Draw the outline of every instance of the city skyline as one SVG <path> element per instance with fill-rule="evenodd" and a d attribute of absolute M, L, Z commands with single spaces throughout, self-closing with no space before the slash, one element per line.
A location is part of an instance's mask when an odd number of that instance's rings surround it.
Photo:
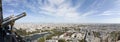
<path fill-rule="evenodd" d="M 22 1 L 16 0 L 3 0 L 3 15 L 5 16 L 4 18 L 12 14 L 16 14 L 15 15 L 19 14 L 23 12 L 26 12 L 27 14 L 27 16 L 22 19 L 17 21 L 17 22 L 24 23 L 31 23 L 29 22 L 36 23 L 120 23 L 119 20 L 120 22 L 120 0 L 20 0 Z"/>

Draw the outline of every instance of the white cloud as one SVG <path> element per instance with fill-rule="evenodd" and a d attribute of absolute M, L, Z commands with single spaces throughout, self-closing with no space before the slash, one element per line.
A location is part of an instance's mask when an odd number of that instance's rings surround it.
<path fill-rule="evenodd" d="M 110 10 L 106 11 L 99 15 L 107 15 L 105 16 L 114 15 L 120 15 L 120 9 L 119 11 L 115 10 Z"/>
<path fill-rule="evenodd" d="M 50 1 L 52 0 L 46 0 L 52 4 L 59 5 L 65 1 L 66 0 L 54 0 Z"/>
<path fill-rule="evenodd" d="M 18 3 L 21 1 L 17 0 L 4 0 L 2 1 L 3 5 L 9 5 L 14 6 L 18 6 Z"/>
<path fill-rule="evenodd" d="M 82 15 L 82 17 L 85 17 L 93 14 L 97 12 L 98 11 L 94 11 L 92 10 L 88 12 L 87 12 Z"/>
<path fill-rule="evenodd" d="M 107 23 L 120 23 L 120 18 L 112 18 L 108 19 L 104 19 L 100 22 Z"/>
<path fill-rule="evenodd" d="M 12 2 L 12 0 L 3 0 L 3 2 L 7 2 L 8 3 Z"/>
<path fill-rule="evenodd" d="M 70 1 L 69 0 L 65 1 L 67 0 L 54 0 L 50 1 L 52 0 L 46 0 L 51 4 L 48 4 L 48 3 L 39 7 L 39 9 L 43 10 L 40 12 L 41 13 L 42 12 L 43 13 L 51 15 L 58 17 L 59 15 L 59 17 L 72 18 L 78 18 L 79 16 L 79 12 L 77 12 L 77 8 L 79 7 L 79 4 L 74 7 L 72 7 Z M 40 4 L 41 4 L 41 3 L 40 2 Z"/>
<path fill-rule="evenodd" d="M 101 14 L 99 15 L 108 15 L 106 16 L 115 15 L 120 15 L 120 0 L 118 0 L 113 4 L 115 4 L 114 8 L 108 9 L 110 10 L 105 11 Z"/>
<path fill-rule="evenodd" d="M 79 19 L 80 20 L 84 22 L 93 21 L 89 19 L 92 19 L 87 16 L 90 16 L 95 15 L 95 16 L 99 14 L 100 13 L 96 14 L 94 14 L 100 11 L 96 9 L 100 9 L 99 8 L 101 9 L 101 7 L 104 7 L 105 1 L 109 1 L 107 0 L 103 0 L 102 2 L 96 1 L 93 3 L 89 5 L 91 6 L 83 6 L 86 5 L 84 1 L 85 1 L 85 0 L 81 2 L 81 0 L 77 1 L 75 5 L 73 6 L 71 6 L 72 4 L 71 0 L 37 0 L 37 2 L 36 1 L 36 0 L 32 2 L 31 1 L 31 0 L 30 1 L 24 0 L 21 1 L 23 2 L 19 2 L 19 0 L 14 1 L 16 0 L 5 0 L 6 3 L 10 3 L 7 5 L 14 6 L 16 5 L 18 8 L 22 3 L 23 7 L 21 8 L 25 8 L 24 7 L 28 9 L 28 10 L 25 11 L 30 11 L 33 16 L 32 12 L 33 14 L 33 12 L 38 14 L 35 15 L 40 14 L 40 15 L 43 14 L 48 15 L 56 17 L 58 17 L 58 19 L 62 17 L 63 21 L 66 20 L 67 23 L 68 20 L 72 20 L 69 22 L 74 21 L 74 22 L 78 21 L 79 23 Z M 99 15 L 101 16 L 106 15 L 104 16 L 109 15 L 120 15 L 120 1 L 119 0 L 114 4 L 116 4 L 115 8 L 111 8 L 110 10 L 105 11 L 101 14 Z M 85 8 L 86 13 L 85 14 L 83 9 L 83 12 L 77 10 L 83 8 L 80 6 L 84 5 L 82 6 L 87 8 Z M 14 9 L 13 11 L 9 11 L 12 13 L 14 13 Z M 15 1 L 17 3 L 12 3 Z M 51 20 L 55 20 L 53 19 L 55 18 L 51 19 Z M 116 21 L 118 18 L 117 19 L 114 18 Z M 110 18 L 109 20 L 111 20 Z M 108 21 L 107 19 L 106 21 Z M 38 5 L 37 3 L 38 2 Z M 39 19 L 39 16 L 38 17 Z"/>
<path fill-rule="evenodd" d="M 117 16 L 120 16 L 120 0 L 117 0 L 115 3 L 115 4 L 114 8 L 112 8 L 109 10 L 105 11 L 101 14 L 98 16 L 111 16 L 110 18 L 105 19 L 104 18 L 101 22 L 105 23 L 103 22 L 108 23 L 120 23 L 120 17 L 117 17 Z M 116 16 L 116 17 L 111 17 L 114 16 Z"/>

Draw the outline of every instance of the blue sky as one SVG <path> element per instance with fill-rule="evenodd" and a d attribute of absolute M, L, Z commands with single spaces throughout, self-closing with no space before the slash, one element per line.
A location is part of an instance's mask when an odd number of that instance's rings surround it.
<path fill-rule="evenodd" d="M 30 22 L 35 23 L 120 23 L 120 0 L 3 0 L 3 9 L 4 17 L 5 17 L 9 16 L 13 14 L 15 15 L 19 14 L 23 12 L 26 12 L 27 14 L 27 16 L 17 21 L 17 22 L 24 23 L 32 23 Z"/>

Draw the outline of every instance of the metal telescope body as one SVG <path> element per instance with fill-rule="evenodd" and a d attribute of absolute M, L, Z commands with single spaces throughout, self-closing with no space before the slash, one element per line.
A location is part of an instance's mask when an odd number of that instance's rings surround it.
<path fill-rule="evenodd" d="M 9 25 L 11 23 L 9 22 L 15 21 L 27 15 L 26 14 L 24 11 L 23 13 L 18 15 L 14 17 L 8 17 L 4 19 L 3 20 L 2 25 L 1 23 L 2 26 Z"/>

